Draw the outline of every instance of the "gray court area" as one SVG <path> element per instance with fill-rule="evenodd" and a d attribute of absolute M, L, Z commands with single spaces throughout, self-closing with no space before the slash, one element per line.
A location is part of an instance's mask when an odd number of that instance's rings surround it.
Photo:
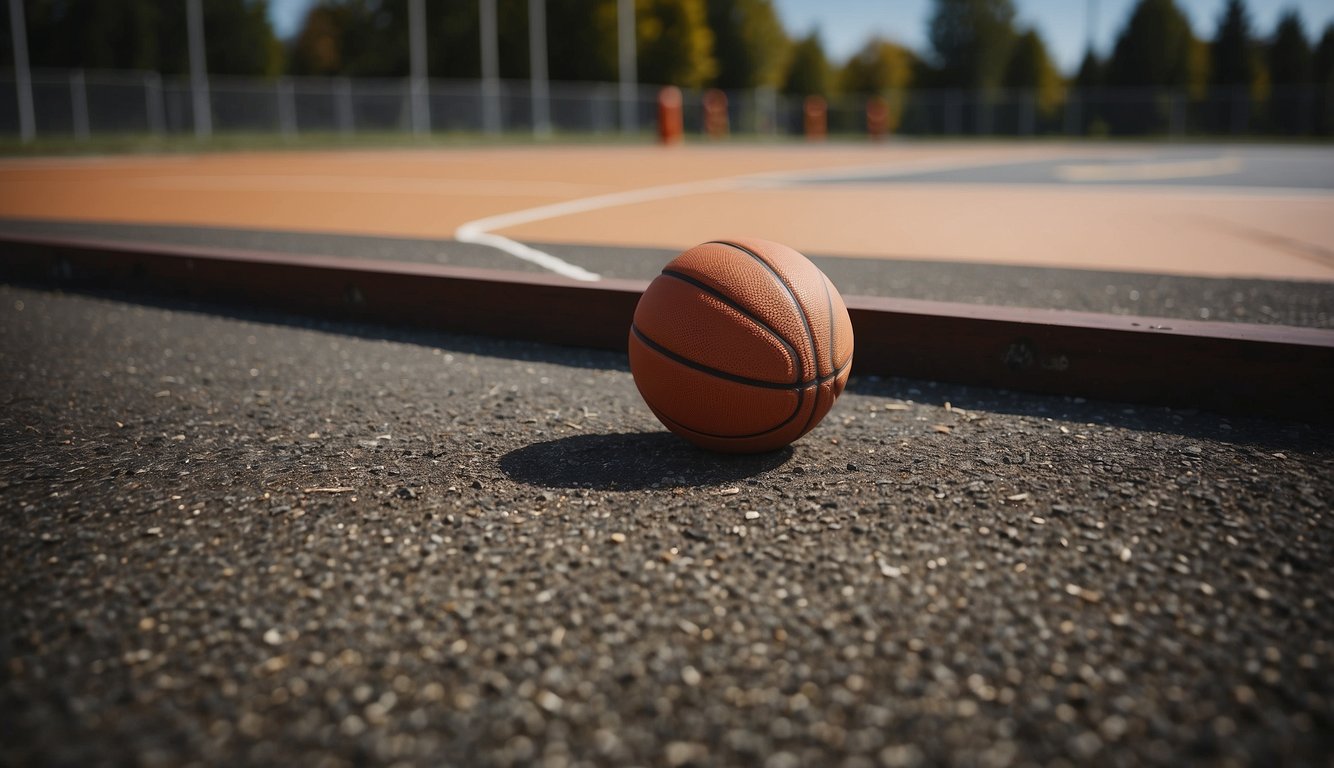
<path fill-rule="evenodd" d="M 791 449 L 750 458 L 703 454 L 664 432 L 640 401 L 622 355 L 122 300 L 0 286 L 0 765 L 844 765 L 1325 764 L 1334 749 L 1334 444 L 1324 428 L 859 376 L 824 423 Z"/>
<path fill-rule="evenodd" d="M 1191 277 L 1100 271 L 943 262 L 925 259 L 884 261 L 813 254 L 812 258 L 846 295 L 887 296 L 968 303 L 1034 307 L 1186 319 L 1267 323 L 1334 329 L 1334 283 Z M 542 269 L 485 246 L 447 241 L 210 228 L 0 220 L 0 232 L 60 235 L 330 255 L 339 257 L 432 263 L 541 273 Z M 608 277 L 651 280 L 676 253 L 668 250 L 532 243 L 544 251 Z"/>
<path fill-rule="evenodd" d="M 1111 157 L 1101 154 L 1017 162 L 950 170 L 939 170 L 881 176 L 853 175 L 842 178 L 825 174 L 795 183 L 821 184 L 876 183 L 900 184 L 909 183 L 1097 186 L 1182 186 L 1210 188 L 1241 188 L 1253 191 L 1268 189 L 1334 192 L 1334 149 L 1314 146 L 1304 147 L 1193 146 L 1185 148 L 1154 146 L 1141 149 L 1125 148 L 1125 154 Z"/>

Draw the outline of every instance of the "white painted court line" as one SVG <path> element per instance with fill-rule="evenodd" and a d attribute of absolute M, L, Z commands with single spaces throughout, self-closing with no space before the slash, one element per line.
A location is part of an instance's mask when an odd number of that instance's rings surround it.
<path fill-rule="evenodd" d="M 462 242 L 489 246 L 563 276 L 582 281 L 596 281 L 601 279 L 599 275 L 543 251 L 494 233 L 495 230 L 571 215 L 638 203 L 741 188 L 779 186 L 806 181 L 869 177 L 883 178 L 947 170 L 955 170 L 1032 161 L 1009 157 L 987 160 L 901 162 L 822 169 L 768 172 L 679 183 L 623 191 L 565 201 L 473 220 L 458 227 L 454 239 Z"/>

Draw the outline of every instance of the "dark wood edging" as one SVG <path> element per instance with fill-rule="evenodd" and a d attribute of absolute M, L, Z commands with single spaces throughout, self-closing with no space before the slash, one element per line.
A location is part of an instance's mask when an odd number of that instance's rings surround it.
<path fill-rule="evenodd" d="M 857 338 L 853 374 L 911 377 L 1128 402 L 1177 406 L 1323 422 L 1334 422 L 1334 331 L 1289 327 L 1189 321 L 872 297 L 847 297 Z M 422 264 L 73 238 L 0 235 L 0 279 L 133 291 L 261 307 L 331 318 L 359 320 L 624 351 L 629 323 L 645 282 L 622 280 L 582 283 L 553 276 Z"/>

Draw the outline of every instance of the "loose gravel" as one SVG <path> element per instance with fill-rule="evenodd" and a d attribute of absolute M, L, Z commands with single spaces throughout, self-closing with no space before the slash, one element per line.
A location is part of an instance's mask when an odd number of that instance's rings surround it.
<path fill-rule="evenodd" d="M 621 355 L 171 305 L 161 306 L 0 286 L 0 764 L 31 765 L 838 765 L 1326 764 L 1334 750 L 1334 444 L 1322 428 L 856 375 L 827 421 L 787 451 L 733 458 L 700 452 L 664 432 L 641 403 Z"/>

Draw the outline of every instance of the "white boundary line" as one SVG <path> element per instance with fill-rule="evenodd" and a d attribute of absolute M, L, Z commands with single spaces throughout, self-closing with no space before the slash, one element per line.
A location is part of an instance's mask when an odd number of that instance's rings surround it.
<path fill-rule="evenodd" d="M 748 187 L 779 186 L 796 181 L 869 177 L 880 178 L 938 171 L 1032 162 L 1034 158 L 1010 156 L 988 160 L 897 162 L 867 166 L 863 165 L 818 169 L 766 172 L 634 189 L 565 201 L 477 219 L 460 225 L 455 232 L 455 239 L 460 242 L 489 246 L 560 275 L 576 280 L 590 282 L 600 280 L 600 275 L 540 250 L 495 233 L 496 230 L 568 215 L 650 201 Z"/>

